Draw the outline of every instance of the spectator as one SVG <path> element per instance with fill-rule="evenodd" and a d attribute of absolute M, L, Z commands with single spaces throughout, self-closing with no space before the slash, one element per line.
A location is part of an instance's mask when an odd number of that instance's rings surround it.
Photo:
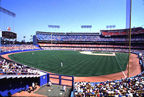
<path fill-rule="evenodd" d="M 48 83 L 48 86 L 52 87 L 50 86 L 52 86 L 52 82 L 50 80 Z"/>
<path fill-rule="evenodd" d="M 65 84 L 62 88 L 62 91 L 66 92 L 66 87 Z"/>

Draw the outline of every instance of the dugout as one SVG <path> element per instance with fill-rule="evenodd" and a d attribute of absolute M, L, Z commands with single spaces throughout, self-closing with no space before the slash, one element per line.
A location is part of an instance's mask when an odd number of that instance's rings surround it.
<path fill-rule="evenodd" d="M 47 74 L 45 75 L 1 75 L 0 80 L 0 96 L 10 96 L 16 93 L 21 91 L 25 91 L 28 90 L 29 87 L 31 87 L 33 82 L 39 85 L 39 86 L 43 86 L 43 85 L 47 84 Z"/>
<path fill-rule="evenodd" d="M 4 76 L 8 76 L 1 79 L 0 80 L 0 96 L 8 96 L 13 95 L 13 94 L 23 90 L 26 90 L 30 87 L 28 86 L 32 86 L 32 82 L 36 82 L 35 83 L 39 82 L 39 77 L 32 77 L 24 76 L 26 77 L 22 76 L 16 76 L 18 77 L 14 76 L 10 76 L 6 75 Z"/>

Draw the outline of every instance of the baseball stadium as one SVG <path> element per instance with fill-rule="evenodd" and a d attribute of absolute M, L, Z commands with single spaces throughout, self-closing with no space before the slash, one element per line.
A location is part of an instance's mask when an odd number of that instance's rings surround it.
<path fill-rule="evenodd" d="M 16 32 L 12 31 L 10 27 L 7 28 L 7 30 L 2 30 L 0 40 L 0 96 L 31 96 L 54 97 L 114 97 L 112 96 L 120 97 L 124 96 L 125 97 L 144 97 L 144 29 L 142 26 L 136 27 L 131 27 L 131 19 L 128 24 L 130 24 L 128 28 L 118 29 L 106 29 L 102 29 L 98 32 L 91 32 L 87 31 L 83 32 L 71 32 L 43 31 L 36 31 L 32 38 L 32 42 L 28 43 L 16 41 L 18 36 Z M 0 11 L 13 17 L 15 17 L 16 14 L 0 6 Z M 55 28 L 59 28 L 59 25 L 48 25 L 48 27 Z M 91 25 L 83 25 L 82 28 L 91 28 Z M 131 16 L 131 13 L 127 14 Z"/>

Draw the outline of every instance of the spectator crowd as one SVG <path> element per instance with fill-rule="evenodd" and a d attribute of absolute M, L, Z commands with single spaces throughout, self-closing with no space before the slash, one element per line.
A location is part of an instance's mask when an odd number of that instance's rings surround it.
<path fill-rule="evenodd" d="M 0 62 L 0 75 L 39 75 L 39 71 L 35 69 L 33 69 L 24 65 L 19 64 L 12 62 L 6 61 L 5 59 L 1 59 Z"/>
<path fill-rule="evenodd" d="M 31 44 L 31 45 L 24 44 L 20 45 L 16 45 L 12 44 L 13 45 L 8 44 L 10 45 L 2 45 L 0 48 L 2 53 L 3 52 L 11 51 L 18 50 L 22 50 L 35 49 L 39 49 L 39 47 L 37 47 Z"/>
<path fill-rule="evenodd" d="M 68 34 L 54 33 L 55 34 L 51 33 L 39 33 L 36 35 L 38 40 L 41 41 L 83 41 L 90 42 L 88 41 L 95 42 L 97 41 L 98 42 L 113 41 L 111 42 L 118 41 L 122 41 L 127 42 L 128 40 L 128 36 L 123 36 L 125 37 L 120 36 L 110 37 L 111 36 L 103 37 L 100 35 L 96 35 L 95 33 L 93 34 L 89 34 L 91 35 L 76 33 L 78 34 L 72 34 L 74 33 Z M 144 32 L 142 35 L 134 35 L 131 37 L 131 41 L 144 41 L 144 34 L 143 36 Z"/>
<path fill-rule="evenodd" d="M 92 96 L 101 97 L 109 97 L 107 96 L 112 97 L 112 96 L 119 97 L 144 97 L 144 79 L 143 75 L 138 75 L 138 76 L 131 78 L 122 79 L 118 81 L 114 81 L 98 82 L 75 82 L 74 92 L 76 97 L 88 97 Z"/>

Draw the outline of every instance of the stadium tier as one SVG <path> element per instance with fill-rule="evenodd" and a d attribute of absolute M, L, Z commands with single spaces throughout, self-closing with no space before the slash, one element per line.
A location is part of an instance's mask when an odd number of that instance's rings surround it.
<path fill-rule="evenodd" d="M 119 36 L 128 35 L 129 29 L 120 29 L 116 30 L 101 30 L 102 36 L 107 37 L 115 36 Z M 144 29 L 142 27 L 138 27 L 136 28 L 132 28 L 131 30 L 131 34 L 134 35 L 140 34 L 144 34 Z"/>
<path fill-rule="evenodd" d="M 99 36 L 98 35 L 100 34 L 96 33 L 58 33 L 52 32 L 54 33 L 48 32 L 42 32 L 38 31 L 37 33 L 36 31 L 37 37 L 37 39 L 40 41 L 52 41 L 50 40 L 55 41 L 94 41 L 99 39 Z"/>
<path fill-rule="evenodd" d="M 64 33 L 48 32 L 43 32 L 37 31 L 36 34 L 37 38 L 39 42 L 42 42 L 46 41 L 47 42 L 51 41 L 56 42 L 78 42 L 76 43 L 81 42 L 107 42 L 107 41 L 110 42 L 118 41 L 123 42 L 128 41 L 128 30 L 126 29 L 122 29 L 118 30 L 101 30 L 101 35 L 100 35 L 97 33 L 86 33 L 88 32 L 82 33 L 78 33 L 80 32 L 74 33 L 68 33 L 62 32 Z M 132 37 L 131 41 L 135 42 L 136 41 L 144 41 L 144 29 L 140 27 L 141 28 L 133 28 L 132 31 Z"/>
<path fill-rule="evenodd" d="M 41 48 L 45 49 L 64 48 L 64 49 L 69 48 L 67 49 L 72 48 L 76 49 L 81 48 L 91 48 L 90 51 L 93 47 L 94 50 L 101 49 L 121 49 L 127 49 L 128 51 L 129 46 L 128 29 L 121 29 L 117 30 L 101 30 L 101 34 L 95 33 L 65 33 L 47 32 L 43 32 L 37 31 L 36 34 L 37 39 L 39 44 Z M 138 49 L 136 50 L 144 49 L 144 29 L 140 27 L 136 28 L 132 28 L 131 43 L 132 43 L 131 46 L 132 49 Z M 110 33 L 115 33 L 111 35 L 110 34 Z M 104 32 L 108 34 L 106 34 L 102 33 Z M 120 34 L 115 34 L 118 33 Z M 126 34 L 123 34 L 124 33 Z"/>

